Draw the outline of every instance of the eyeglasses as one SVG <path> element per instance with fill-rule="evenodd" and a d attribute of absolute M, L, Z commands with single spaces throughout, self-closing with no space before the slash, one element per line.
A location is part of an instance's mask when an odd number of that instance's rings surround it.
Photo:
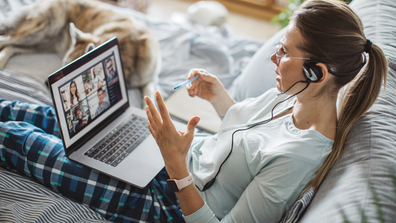
<path fill-rule="evenodd" d="M 275 52 L 277 64 L 279 64 L 281 60 L 285 55 L 285 53 L 281 44 L 280 44 L 276 46 L 276 50 Z M 294 57 L 286 57 L 292 59 L 297 59 L 310 60 L 310 58 Z"/>

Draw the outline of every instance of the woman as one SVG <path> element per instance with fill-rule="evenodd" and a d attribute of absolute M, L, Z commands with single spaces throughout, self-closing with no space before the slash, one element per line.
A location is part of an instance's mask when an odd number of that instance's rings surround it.
<path fill-rule="evenodd" d="M 340 155 L 347 135 L 351 127 L 367 110 L 377 98 L 382 82 L 386 79 L 387 69 L 387 62 L 381 50 L 365 38 L 361 21 L 345 4 L 337 1 L 306 1 L 295 14 L 275 53 L 271 56 L 277 75 L 277 90 L 288 95 L 297 95 L 293 103 L 281 106 L 281 110 L 275 113 L 271 122 L 266 121 L 274 103 L 268 108 L 276 94 L 268 92 L 257 98 L 235 104 L 216 77 L 212 75 L 193 71 L 189 78 L 198 75 L 198 79 L 192 83 L 188 90 L 190 96 L 198 96 L 211 102 L 219 115 L 224 118 L 219 134 L 213 137 L 212 144 L 209 138 L 193 141 L 193 128 L 200 119 L 196 117 L 191 119 L 186 133 L 177 132 L 172 125 L 161 97 L 157 93 L 158 113 L 150 99 L 146 98 L 148 106 L 149 127 L 160 148 L 165 161 L 166 169 L 171 179 L 183 179 L 192 171 L 197 188 L 192 184 L 177 193 L 182 211 L 188 220 L 196 219 L 199 215 L 202 222 L 216 221 L 215 216 L 226 222 L 279 221 L 283 211 L 290 207 L 300 192 L 311 187 L 316 190 L 331 167 Z M 336 105 L 339 89 L 351 81 L 347 89 L 338 114 Z M 205 192 L 202 187 L 217 176 L 212 191 Z M 228 156 L 224 159 L 215 160 L 220 156 L 213 150 L 219 150 Z M 228 153 L 228 147 L 235 149 Z M 231 200 L 233 194 L 236 198 Z"/>
<path fill-rule="evenodd" d="M 75 82 L 76 81 L 71 81 L 70 84 L 70 100 L 71 106 L 69 107 L 72 107 L 76 105 L 80 101 L 79 96 L 79 94 L 77 86 Z"/>
<path fill-rule="evenodd" d="M 277 88 L 269 91 L 257 98 L 249 99 L 239 103 L 234 102 L 216 77 L 202 70 L 192 70 L 189 77 L 200 76 L 188 89 L 190 96 L 198 96 L 211 102 L 220 116 L 224 117 L 220 132 L 213 136 L 194 138 L 193 130 L 199 121 L 199 117 L 193 117 L 189 122 L 186 132 L 177 132 L 170 119 L 160 93 L 156 95 L 159 111 L 155 109 L 154 103 L 146 97 L 149 128 L 160 148 L 165 162 L 166 171 L 162 171 L 143 189 L 136 188 L 65 159 L 60 140 L 43 132 L 58 135 L 56 126 L 45 123 L 33 123 L 41 129 L 28 124 L 16 125 L 9 121 L 19 117 L 15 111 L 25 111 L 30 109 L 14 103 L 2 102 L 2 125 L 12 130 L 22 128 L 26 131 L 8 131 L 12 136 L 4 139 L 2 157 L 8 167 L 17 169 L 68 197 L 86 204 L 112 221 L 133 221 L 137 220 L 153 222 L 175 221 L 204 222 L 278 222 L 282 215 L 292 204 L 301 192 L 312 187 L 317 190 L 325 175 L 340 155 L 348 132 L 353 124 L 363 115 L 376 99 L 387 73 L 387 63 L 380 48 L 365 38 L 360 20 L 345 4 L 337 1 L 310 0 L 305 2 L 295 14 L 280 44 L 271 58 L 275 65 Z M 349 82 L 338 112 L 336 105 L 338 91 Z M 53 117 L 53 111 L 39 107 L 38 115 Z M 20 155 L 13 159 L 8 159 L 9 150 Z M 42 156 L 34 158 L 35 153 L 46 154 L 45 160 Z M 50 167 L 36 172 L 38 166 Z M 54 174 L 60 171 L 64 173 L 61 178 Z M 26 142 L 25 146 L 16 142 L 22 139 Z M 79 179 L 76 184 L 70 183 L 71 179 Z M 30 131 L 34 140 L 25 135 Z M 29 147 L 29 156 L 25 157 L 27 152 L 25 147 Z M 52 146 L 47 145 L 49 137 Z M 171 179 L 166 186 L 167 177 Z"/>

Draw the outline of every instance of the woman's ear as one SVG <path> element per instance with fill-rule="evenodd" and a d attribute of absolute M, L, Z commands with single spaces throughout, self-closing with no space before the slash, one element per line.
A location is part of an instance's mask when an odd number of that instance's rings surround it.
<path fill-rule="evenodd" d="M 320 68 L 323 75 L 321 79 L 315 83 L 322 83 L 323 81 L 328 79 L 330 74 L 328 70 L 328 67 L 323 63 L 317 63 L 316 66 L 318 66 Z"/>

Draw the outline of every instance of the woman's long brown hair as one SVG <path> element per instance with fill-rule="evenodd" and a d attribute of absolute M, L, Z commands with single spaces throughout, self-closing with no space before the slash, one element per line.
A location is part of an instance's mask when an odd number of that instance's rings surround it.
<path fill-rule="evenodd" d="M 314 177 L 303 191 L 304 192 L 312 187 L 316 191 L 331 168 L 340 157 L 348 134 L 352 127 L 373 104 L 377 98 L 381 89 L 382 83 L 385 84 L 388 71 L 387 61 L 381 49 L 373 43 L 370 50 L 363 29 L 363 24 L 359 18 L 345 3 L 335 0 L 308 0 L 301 5 L 292 18 L 292 22 L 299 30 L 303 37 L 303 44 L 299 48 L 306 54 L 305 56 L 328 65 L 337 73 L 347 73 L 355 70 L 362 65 L 362 60 L 365 51 L 368 51 L 368 61 L 361 71 L 355 74 L 343 77 L 335 76 L 334 80 L 328 85 L 323 93 L 328 93 L 336 96 L 340 88 L 347 84 L 339 106 L 336 133 L 333 147 L 331 152 Z"/>

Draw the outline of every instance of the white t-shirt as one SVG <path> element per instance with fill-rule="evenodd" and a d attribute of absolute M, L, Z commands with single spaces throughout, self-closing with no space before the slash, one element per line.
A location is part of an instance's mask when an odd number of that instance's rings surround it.
<path fill-rule="evenodd" d="M 288 114 L 265 124 L 260 125 L 244 131 L 239 131 L 234 134 L 233 149 L 228 159 L 224 164 L 212 187 L 201 194 L 205 202 L 204 206 L 196 212 L 184 218 L 188 222 L 218 222 L 220 218 L 222 222 L 278 222 L 285 211 L 290 207 L 324 161 L 330 152 L 334 142 L 315 130 L 300 130 L 294 126 L 292 115 Z M 245 129 L 252 125 L 270 119 L 270 113 L 275 104 L 285 99 L 287 95 L 277 96 L 278 90 L 272 89 L 259 97 L 248 99 L 232 106 L 225 116 L 218 134 L 207 137 L 195 137 L 187 157 L 188 168 L 194 177 L 195 183 L 201 190 L 205 184 L 214 177 L 220 165 L 230 153 L 232 134 L 239 129 Z M 278 105 L 274 112 L 274 116 L 293 107 L 295 98 Z"/>

